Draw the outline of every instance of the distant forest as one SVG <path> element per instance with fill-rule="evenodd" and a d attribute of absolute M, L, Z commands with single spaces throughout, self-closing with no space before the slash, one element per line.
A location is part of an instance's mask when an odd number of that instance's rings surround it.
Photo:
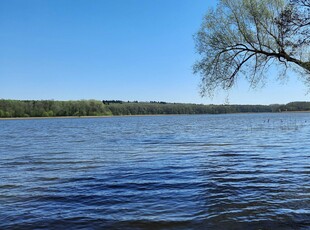
<path fill-rule="evenodd" d="M 169 114 L 214 114 L 237 113 L 277 112 L 290 111 L 310 111 L 310 102 L 293 102 L 283 105 L 278 104 L 270 105 L 208 105 L 196 104 L 174 103 L 158 102 L 154 101 L 146 102 L 140 102 L 136 101 L 130 102 L 126 102 L 118 100 L 103 100 L 105 101 L 91 100 L 63 101 L 45 100 L 10 100 L 0 99 L 0 118 L 25 117 L 44 117 L 67 116 L 102 116 L 125 115 L 146 115 Z"/>

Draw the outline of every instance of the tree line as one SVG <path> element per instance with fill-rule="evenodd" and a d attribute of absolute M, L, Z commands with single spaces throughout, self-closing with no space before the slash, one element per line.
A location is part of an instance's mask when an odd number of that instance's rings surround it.
<path fill-rule="evenodd" d="M 40 100 L 0 100 L 0 117 L 43 117 L 66 116 L 93 116 L 112 115 L 108 108 L 100 101 L 92 100 L 66 101 Z"/>
<path fill-rule="evenodd" d="M 288 111 L 310 111 L 310 102 L 293 102 L 283 105 L 276 104 L 274 105 L 213 105 L 193 104 L 177 103 L 157 102 L 153 101 L 149 102 L 136 102 L 110 101 L 88 100 L 66 101 L 42 100 L 10 100 L 0 99 L 0 118 L 21 117 L 46 117 L 69 116 L 101 116 L 124 115 L 140 115 L 173 114 L 214 114 L 237 113 L 279 112 Z"/>

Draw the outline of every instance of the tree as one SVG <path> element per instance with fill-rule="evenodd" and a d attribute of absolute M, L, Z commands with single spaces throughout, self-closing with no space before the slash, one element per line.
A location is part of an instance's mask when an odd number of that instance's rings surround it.
<path fill-rule="evenodd" d="M 201 86 L 201 92 L 202 96 L 208 95 L 212 96 L 215 90 L 220 88 L 225 89 L 230 89 L 235 83 L 238 77 L 242 75 L 248 79 L 252 87 L 256 86 L 265 78 L 269 68 L 272 64 L 280 66 L 279 76 L 287 76 L 286 71 L 289 67 L 300 73 L 309 84 L 310 82 L 310 38 L 309 34 L 310 20 L 309 15 L 310 11 L 310 0 L 233 0 L 220 0 L 215 10 L 209 10 L 204 19 L 200 29 L 195 36 L 196 48 L 201 58 L 195 64 L 193 68 L 195 73 L 199 73 L 202 79 Z"/>

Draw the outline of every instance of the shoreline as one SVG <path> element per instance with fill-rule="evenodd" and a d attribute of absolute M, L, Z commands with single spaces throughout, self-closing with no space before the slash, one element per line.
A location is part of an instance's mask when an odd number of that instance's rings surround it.
<path fill-rule="evenodd" d="M 32 120 L 39 119 L 37 120 L 50 119 L 76 119 L 95 118 L 103 118 L 122 117 L 138 117 L 157 116 L 167 116 L 186 115 L 205 115 L 203 114 L 148 114 L 142 115 L 142 114 L 140 115 L 109 115 L 103 116 L 105 115 L 97 116 L 63 116 L 45 117 L 14 117 L 4 118 L 0 118 L 0 120 Z"/>
<path fill-rule="evenodd" d="M 310 111 L 285 111 L 281 112 L 260 112 L 240 113 L 231 113 L 211 114 L 148 114 L 142 115 L 144 114 L 138 115 L 109 115 L 103 116 L 105 115 L 97 116 L 64 116 L 44 117 L 16 117 L 0 118 L 0 122 L 2 120 L 35 120 L 54 119 L 77 119 L 96 118 L 103 118 L 122 117 L 139 117 L 158 116 L 178 116 L 197 115 L 216 115 L 235 114 L 257 114 L 262 113 L 260 114 L 273 113 L 280 113 L 278 114 L 285 113 L 310 113 Z"/>

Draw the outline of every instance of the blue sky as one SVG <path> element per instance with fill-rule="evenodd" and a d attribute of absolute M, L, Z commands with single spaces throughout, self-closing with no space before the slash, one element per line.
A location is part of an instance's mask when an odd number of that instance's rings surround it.
<path fill-rule="evenodd" d="M 0 0 L 0 98 L 11 99 L 45 99 L 66 100 L 89 99 L 115 99 L 124 100 L 182 102 L 190 103 L 219 104 L 225 103 L 227 96 L 231 104 L 261 104 L 284 103 L 294 101 L 309 100 L 306 87 L 293 73 L 285 85 L 275 81 L 272 71 L 266 86 L 255 90 L 250 89 L 249 85 L 241 79 L 233 90 L 228 93 L 219 93 L 212 99 L 199 97 L 199 76 L 193 75 L 192 66 L 197 58 L 194 47 L 193 36 L 199 27 L 203 16 L 209 7 L 213 7 L 216 1 L 198 0 Z"/>

